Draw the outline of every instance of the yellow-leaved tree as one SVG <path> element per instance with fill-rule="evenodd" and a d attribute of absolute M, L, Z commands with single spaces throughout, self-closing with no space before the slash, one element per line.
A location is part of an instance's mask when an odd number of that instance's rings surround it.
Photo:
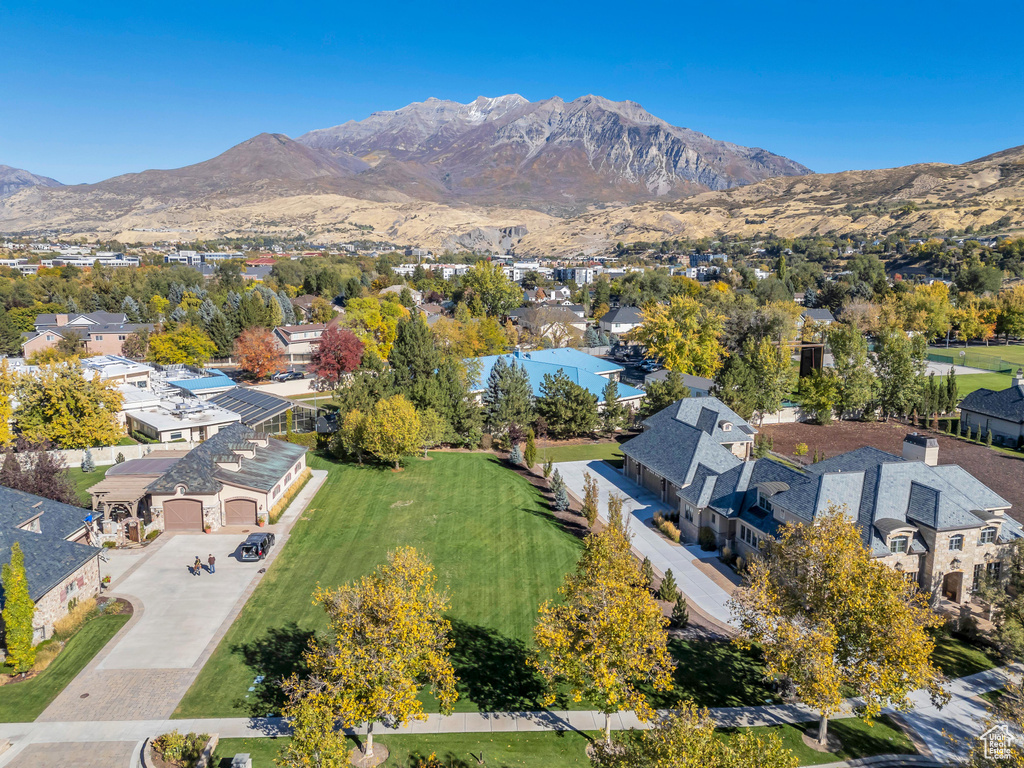
<path fill-rule="evenodd" d="M 668 690 L 674 666 L 667 649 L 667 621 L 647 589 L 640 564 L 632 554 L 629 534 L 623 518 L 621 497 L 611 496 L 608 506 L 608 524 L 601 532 L 589 534 L 585 539 L 583 552 L 574 572 L 567 575 L 560 590 L 561 602 L 547 601 L 540 607 L 540 615 L 534 633 L 538 653 L 532 663 L 548 683 L 547 705 L 555 701 L 555 686 L 564 684 L 574 701 L 593 700 L 605 716 L 605 740 L 611 743 L 610 714 L 626 709 L 633 710 L 643 720 L 650 720 L 655 714 L 639 686 L 647 683 L 656 690 Z"/>
<path fill-rule="evenodd" d="M 421 443 L 421 419 L 414 406 L 402 395 L 396 395 L 389 398 L 379 401 L 368 416 L 363 432 L 363 445 L 365 450 L 385 462 L 393 462 L 397 470 L 400 466 L 401 457 L 417 453 Z"/>
<path fill-rule="evenodd" d="M 216 345 L 203 330 L 191 324 L 183 324 L 172 330 L 150 336 L 147 359 L 158 364 L 180 364 L 203 365 L 218 351 Z"/>
<path fill-rule="evenodd" d="M 682 701 L 677 708 L 661 716 L 652 728 L 642 731 L 631 730 L 620 742 L 611 746 L 601 743 L 594 744 L 591 760 L 594 768 L 796 768 L 799 759 L 790 750 L 785 748 L 778 734 L 770 733 L 762 735 L 748 729 L 739 731 L 733 738 L 726 740 L 717 736 L 715 722 L 706 708 L 698 708 L 692 701 Z"/>
<path fill-rule="evenodd" d="M 341 748 L 332 735 L 335 718 L 345 727 L 368 726 L 364 756 L 373 757 L 373 726 L 376 721 L 394 727 L 425 718 L 418 693 L 426 680 L 443 713 L 450 713 L 458 696 L 455 675 L 449 656 L 453 643 L 450 638 L 451 626 L 444 616 L 449 606 L 448 594 L 438 591 L 433 565 L 413 548 L 404 546 L 388 553 L 387 561 L 357 583 L 331 590 L 318 588 L 313 599 L 327 611 L 330 627 L 329 639 L 313 644 L 304 656 L 311 675 L 301 682 L 294 674 L 284 685 L 290 699 L 283 714 L 298 726 L 286 755 L 290 766 L 333 765 L 322 760 L 327 751 Z M 319 753 L 320 764 L 307 761 L 312 753 Z"/>
<path fill-rule="evenodd" d="M 929 660 L 935 645 L 927 629 L 941 625 L 942 619 L 929 608 L 926 596 L 905 580 L 902 573 L 871 558 L 855 523 L 847 516 L 845 508 L 832 505 L 812 523 L 783 525 L 776 540 L 769 541 L 762 556 L 750 559 L 747 584 L 734 595 L 731 608 L 740 628 L 739 645 L 759 644 L 763 651 L 767 674 L 790 678 L 800 701 L 819 712 L 819 743 L 827 744 L 827 720 L 842 707 L 846 691 L 861 698 L 863 715 L 870 720 L 885 706 L 910 707 L 909 693 L 922 687 L 930 691 L 935 701 L 943 700 L 942 675 Z"/>
<path fill-rule="evenodd" d="M 689 296 L 678 295 L 670 298 L 669 304 L 649 304 L 642 309 L 643 324 L 627 335 L 629 341 L 643 345 L 649 355 L 659 357 L 667 369 L 682 373 L 712 378 L 722 365 L 725 350 L 719 339 L 722 332 L 723 318 L 718 311 Z"/>
<path fill-rule="evenodd" d="M 384 301 L 372 296 L 350 299 L 346 305 L 343 323 L 355 333 L 365 346 L 365 351 L 375 353 L 382 359 L 388 359 L 397 336 L 398 321 L 409 315 L 409 311 L 398 302 Z"/>
<path fill-rule="evenodd" d="M 41 365 L 35 373 L 26 373 L 17 378 L 16 389 L 19 404 L 14 414 L 15 423 L 26 439 L 37 443 L 50 442 L 63 449 L 71 449 L 113 445 L 124 435 L 124 430 L 117 418 L 124 398 L 113 382 L 100 380 L 98 375 L 87 374 L 77 359 Z"/>
<path fill-rule="evenodd" d="M 0 446 L 5 446 L 12 442 L 14 437 L 12 423 L 14 412 L 13 408 L 14 396 L 16 388 L 16 379 L 6 360 L 0 360 Z"/>

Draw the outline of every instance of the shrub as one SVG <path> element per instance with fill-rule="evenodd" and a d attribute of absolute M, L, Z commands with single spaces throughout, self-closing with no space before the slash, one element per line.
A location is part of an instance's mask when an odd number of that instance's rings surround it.
<path fill-rule="evenodd" d="M 537 451 L 534 431 L 531 427 L 528 431 L 526 445 L 524 451 L 524 459 L 528 470 L 532 470 L 537 461 Z"/>
<path fill-rule="evenodd" d="M 105 541 L 102 546 L 106 549 L 111 549 L 116 548 L 117 544 L 113 541 Z"/>
<path fill-rule="evenodd" d="M 562 484 L 558 489 L 555 496 L 555 508 L 559 511 L 564 511 L 569 509 L 570 503 L 566 487 Z"/>
<path fill-rule="evenodd" d="M 671 569 L 667 569 L 660 585 L 658 593 L 658 598 L 665 601 L 675 602 L 680 595 L 678 587 L 676 583 Z"/>
<path fill-rule="evenodd" d="M 118 452 L 118 453 L 115 458 L 115 463 L 117 464 L 124 463 L 126 459 L 125 458 L 124 454 L 122 452 Z"/>
<path fill-rule="evenodd" d="M 714 532 L 710 527 L 702 526 L 700 529 L 698 539 L 700 547 L 704 551 L 714 551 L 717 547 L 717 541 Z"/>
<path fill-rule="evenodd" d="M 76 633 L 96 609 L 97 605 L 95 598 L 91 598 L 87 600 L 79 602 L 70 609 L 67 615 L 55 622 L 54 627 L 54 634 L 57 637 L 66 639 Z"/>
<path fill-rule="evenodd" d="M 147 444 L 154 444 L 160 442 L 157 440 L 149 437 L 142 433 L 138 431 L 131 432 L 131 437 L 140 443 Z"/>
<path fill-rule="evenodd" d="M 642 563 L 641 570 L 644 584 L 646 588 L 650 589 L 652 586 L 654 578 L 653 567 L 649 558 L 645 557 Z"/>
<path fill-rule="evenodd" d="M 968 425 L 964 433 L 964 436 L 966 440 L 971 441 L 972 439 L 972 428 Z"/>
<path fill-rule="evenodd" d="M 799 456 L 804 456 L 808 454 L 809 449 L 807 443 L 798 443 L 794 449 L 794 455 Z"/>
<path fill-rule="evenodd" d="M 182 734 L 175 730 L 169 733 L 165 733 L 153 740 L 152 747 L 164 760 L 186 768 L 193 768 L 202 755 L 203 750 L 210 737 L 206 734 L 198 734 L 193 732 Z"/>
<path fill-rule="evenodd" d="M 988 429 L 986 433 L 985 440 L 987 446 L 991 448 L 993 443 L 993 435 L 991 429 Z"/>
<path fill-rule="evenodd" d="M 518 444 L 514 444 L 510 449 L 508 459 L 510 463 L 517 466 L 522 464 L 523 460 L 522 452 Z"/>
<path fill-rule="evenodd" d="M 157 538 L 161 534 L 161 530 L 157 529 L 152 530 L 148 531 L 145 537 L 145 541 L 151 541 Z"/>
<path fill-rule="evenodd" d="M 734 554 L 731 548 L 727 546 L 722 548 L 721 559 L 725 562 L 731 564 Z"/>
<path fill-rule="evenodd" d="M 676 543 L 679 543 L 681 538 L 681 532 L 676 526 L 676 525 L 669 521 L 664 521 L 661 529 L 666 536 Z"/>
<path fill-rule="evenodd" d="M 543 475 L 545 479 L 550 478 L 553 470 L 553 461 L 549 458 L 543 465 Z"/>
<path fill-rule="evenodd" d="M 94 471 L 95 465 L 90 449 L 86 448 L 82 461 L 81 466 L 83 473 L 90 473 Z"/>
<path fill-rule="evenodd" d="M 679 594 L 673 607 L 671 618 L 671 626 L 675 628 L 684 628 L 688 623 L 689 619 L 687 601 L 681 594 Z"/>
<path fill-rule="evenodd" d="M 741 556 L 736 559 L 735 566 L 737 572 L 743 572 L 746 565 L 746 560 Z"/>
<path fill-rule="evenodd" d="M 49 641 L 38 646 L 37 645 L 35 661 L 31 669 L 36 674 L 40 673 L 46 669 L 63 649 L 63 643 L 56 641 Z"/>

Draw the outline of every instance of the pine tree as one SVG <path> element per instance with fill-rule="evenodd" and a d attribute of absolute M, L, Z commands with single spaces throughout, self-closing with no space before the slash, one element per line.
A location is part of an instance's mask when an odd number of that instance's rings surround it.
<path fill-rule="evenodd" d="M 532 386 L 524 367 L 519 366 L 513 358 L 510 364 L 504 357 L 499 357 L 493 365 L 483 397 L 485 414 L 489 428 L 495 433 L 506 432 L 511 426 L 523 427 L 532 421 L 533 413 L 533 403 Z"/>
<path fill-rule="evenodd" d="M 550 478 L 552 473 L 553 467 L 553 463 L 550 458 L 545 461 L 543 468 L 543 474 L 546 479 Z"/>
<path fill-rule="evenodd" d="M 593 327 L 588 326 L 583 337 L 584 346 L 590 348 L 599 346 L 599 336 Z"/>
<path fill-rule="evenodd" d="M 9 563 L 3 565 L 0 573 L 4 594 L 4 605 L 2 613 L 4 624 L 7 663 L 20 672 L 24 672 L 31 668 L 35 660 L 35 650 L 32 644 L 33 636 L 33 622 L 35 606 L 30 596 L 24 562 L 24 557 L 19 543 L 15 542 L 12 547 Z"/>
<path fill-rule="evenodd" d="M 642 576 L 644 585 L 647 589 L 651 589 L 654 578 L 653 566 L 648 557 L 644 557 L 641 567 Z"/>
<path fill-rule="evenodd" d="M 569 509 L 570 503 L 566 487 L 563 485 L 558 488 L 555 498 L 555 508 L 559 511 L 565 511 Z"/>
<path fill-rule="evenodd" d="M 671 569 L 667 569 L 661 583 L 658 594 L 659 599 L 671 602 L 675 602 L 680 593 Z"/>
<path fill-rule="evenodd" d="M 90 473 L 94 471 L 95 467 L 94 461 L 90 449 L 86 448 L 81 465 L 82 473 Z"/>
<path fill-rule="evenodd" d="M 688 623 L 689 619 L 687 602 L 684 596 L 680 593 L 676 599 L 672 612 L 671 621 L 671 626 L 675 628 L 684 628 Z"/>
<path fill-rule="evenodd" d="M 515 466 L 521 465 L 523 460 L 523 456 L 518 444 L 514 444 L 511 448 L 509 454 L 509 462 Z"/>
<path fill-rule="evenodd" d="M 625 426 L 629 415 L 629 408 L 618 399 L 618 383 L 614 380 L 609 380 L 603 390 L 604 410 L 600 413 L 605 432 L 611 433 Z"/>
<path fill-rule="evenodd" d="M 956 379 L 955 366 L 951 366 L 949 374 L 946 381 L 945 413 L 951 413 L 956 410 L 958 402 L 958 391 Z"/>

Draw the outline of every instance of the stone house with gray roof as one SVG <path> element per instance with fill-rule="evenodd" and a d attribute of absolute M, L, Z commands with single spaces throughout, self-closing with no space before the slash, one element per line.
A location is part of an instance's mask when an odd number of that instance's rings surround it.
<path fill-rule="evenodd" d="M 985 435 L 991 429 L 994 443 L 1017 448 L 1024 440 L 1024 370 L 1019 368 L 1009 387 L 1003 390 L 979 389 L 967 395 L 960 403 L 961 420 L 960 427 L 964 433 L 970 427 L 974 435 Z"/>
<path fill-rule="evenodd" d="M 146 523 L 164 530 L 189 531 L 216 530 L 225 525 L 255 525 L 266 521 L 296 483 L 306 476 L 306 447 L 274 439 L 236 422 L 226 427 L 181 458 L 146 488 L 151 519 Z"/>
<path fill-rule="evenodd" d="M 856 522 L 871 553 L 926 590 L 956 603 L 967 602 L 983 575 L 1000 577 L 1008 543 L 1024 535 L 1021 525 L 1006 514 L 1012 505 L 959 466 L 937 464 L 937 443 L 916 433 L 906 437 L 902 457 L 866 446 L 796 470 L 771 459 L 751 459 L 754 429 L 714 397 L 683 399 L 645 421 L 643 434 L 623 445 L 625 474 L 678 508 L 679 529 L 688 541 L 696 541 L 703 527 L 713 532 L 717 544 L 749 559 L 784 523 L 810 523 L 832 505 L 840 507 Z"/>
<path fill-rule="evenodd" d="M 52 636 L 54 623 L 66 615 L 73 601 L 89 599 L 99 593 L 100 585 L 99 549 L 91 545 L 86 525 L 87 510 L 5 487 L 0 485 L 0 564 L 9 563 L 13 544 L 17 541 L 23 552 L 30 597 L 36 605 L 34 620 L 34 642 L 40 642 Z M 2 586 L 0 586 L 0 605 L 2 605 Z"/>

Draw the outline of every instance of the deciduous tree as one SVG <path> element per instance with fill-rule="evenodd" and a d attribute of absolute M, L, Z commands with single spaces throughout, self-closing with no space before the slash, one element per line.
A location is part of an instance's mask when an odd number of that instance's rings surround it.
<path fill-rule="evenodd" d="M 122 343 L 121 354 L 129 358 L 137 360 L 141 360 L 145 358 L 148 352 L 150 334 L 148 330 L 144 328 L 127 335 Z"/>
<path fill-rule="evenodd" d="M 276 341 L 271 331 L 264 328 L 252 327 L 243 331 L 235 342 L 234 355 L 240 370 L 247 372 L 257 380 L 261 380 L 282 369 L 285 364 L 283 349 Z"/>
<path fill-rule="evenodd" d="M 378 402 L 369 417 L 364 436 L 364 446 L 367 451 L 382 461 L 394 463 L 396 469 L 400 468 L 400 462 L 403 457 L 417 453 L 420 446 L 421 429 L 420 418 L 412 404 L 402 395 L 396 395 Z"/>
<path fill-rule="evenodd" d="M 4 626 L 7 663 L 21 673 L 31 668 L 35 660 L 35 649 L 32 643 L 35 605 L 30 596 L 23 554 L 19 543 L 15 541 L 12 546 L 9 560 L 0 570 L 4 596 L 4 606 L 2 612 Z"/>
<path fill-rule="evenodd" d="M 593 528 L 598 518 L 598 510 L 599 500 L 598 485 L 596 479 L 591 476 L 589 472 L 585 472 L 584 477 L 584 497 L 582 507 L 582 513 L 587 520 L 589 525 Z"/>
<path fill-rule="evenodd" d="M 428 449 L 435 447 L 445 442 L 450 432 L 450 427 L 441 415 L 432 408 L 426 408 L 418 411 L 420 422 L 420 441 L 426 458 Z"/>
<path fill-rule="evenodd" d="M 367 351 L 373 351 L 382 359 L 388 359 L 397 336 L 398 321 L 408 316 L 408 310 L 398 303 L 391 301 L 382 301 L 375 297 L 370 297 L 352 299 L 347 302 L 344 324 L 351 329 L 364 344 Z"/>
<path fill-rule="evenodd" d="M 919 688 L 927 688 L 937 700 L 942 696 L 941 675 L 929 661 L 935 643 L 927 630 L 942 624 L 941 618 L 929 609 L 926 596 L 905 580 L 902 573 L 873 559 L 863 543 L 861 533 L 843 509 L 832 505 L 811 524 L 786 524 L 760 557 L 749 561 L 749 585 L 735 593 L 731 607 L 741 632 L 740 644 L 758 643 L 763 651 L 767 674 L 791 678 L 801 701 L 820 713 L 819 741 L 826 744 L 828 719 L 839 710 L 848 691 L 861 698 L 866 717 L 876 716 L 884 706 L 910 707 L 909 694 Z"/>
<path fill-rule="evenodd" d="M 627 335 L 630 341 L 641 344 L 645 347 L 649 355 L 659 357 L 667 369 L 700 376 L 713 377 L 721 366 L 725 350 L 720 341 L 723 318 L 716 310 L 689 296 L 679 295 L 671 297 L 668 304 L 648 304 L 642 311 L 643 324 Z"/>
<path fill-rule="evenodd" d="M 853 325 L 841 324 L 834 324 L 829 331 L 828 340 L 833 352 L 835 370 L 838 380 L 838 396 L 836 410 L 841 418 L 865 408 L 872 398 L 872 392 L 875 378 L 869 366 L 868 344 L 865 335 Z"/>
<path fill-rule="evenodd" d="M 574 701 L 594 701 L 605 715 L 605 740 L 611 742 L 610 719 L 612 713 L 630 708 L 643 720 L 651 719 L 654 713 L 639 686 L 648 685 L 659 691 L 670 687 L 673 664 L 667 649 L 667 621 L 644 585 L 640 565 L 631 552 L 630 538 L 622 514 L 622 500 L 614 496 L 609 504 L 608 525 L 599 533 L 590 533 L 585 540 L 583 553 L 574 572 L 567 575 L 560 590 L 561 602 L 547 601 L 540 607 L 540 616 L 534 633 L 538 654 L 533 663 L 550 686 L 547 703 L 555 701 L 555 685 L 562 685 Z"/>
<path fill-rule="evenodd" d="M 473 265 L 462 278 L 462 287 L 465 295 L 478 298 L 488 317 L 497 317 L 507 315 L 511 310 L 521 306 L 523 297 L 522 288 L 505 276 L 502 266 L 496 262 L 482 261 Z"/>
<path fill-rule="evenodd" d="M 364 349 L 364 345 L 351 330 L 334 325 L 330 325 L 325 329 L 313 348 L 307 370 L 315 376 L 318 388 L 323 389 L 335 389 L 345 374 L 356 370 L 361 363 Z"/>
<path fill-rule="evenodd" d="M 875 389 L 878 403 L 885 417 L 908 415 L 919 401 L 921 384 L 924 376 L 925 364 L 925 344 L 922 336 L 909 336 L 900 328 L 889 325 L 879 329 L 872 358 L 877 378 Z"/>
<path fill-rule="evenodd" d="M 313 682 L 301 687 L 294 677 L 289 683 L 295 690 L 293 703 L 317 695 L 324 709 L 330 708 L 345 727 L 367 724 L 365 756 L 373 756 L 373 725 L 380 721 L 391 727 L 426 718 L 418 695 L 425 679 L 444 714 L 450 712 L 457 697 L 456 680 L 449 656 L 452 647 L 450 623 L 444 616 L 449 606 L 448 595 L 437 590 L 435 573 L 429 561 L 410 546 L 389 552 L 387 562 L 357 583 L 332 589 L 317 588 L 313 599 L 324 607 L 330 624 L 330 639 L 313 644 L 304 656 Z M 328 718 L 319 713 L 312 718 L 313 733 L 322 732 Z"/>
<path fill-rule="evenodd" d="M 204 365 L 216 352 L 216 346 L 207 334 L 197 326 L 190 324 L 183 324 L 173 330 L 153 335 L 149 338 L 148 360 L 159 364 L 175 364 Z"/>
<path fill-rule="evenodd" d="M 14 416 L 18 429 L 28 441 L 36 443 L 52 443 L 61 448 L 80 448 L 115 444 L 125 433 L 117 417 L 124 398 L 113 382 L 100 380 L 98 376 L 86 375 L 80 363 L 75 360 L 42 365 L 36 372 L 23 374 L 17 379 L 16 390 L 19 404 Z"/>
<path fill-rule="evenodd" d="M 830 424 L 840 396 L 840 381 L 832 368 L 824 370 L 813 370 L 810 375 L 801 379 L 799 386 L 799 392 L 804 408 L 813 414 L 815 422 L 821 425 Z"/>

